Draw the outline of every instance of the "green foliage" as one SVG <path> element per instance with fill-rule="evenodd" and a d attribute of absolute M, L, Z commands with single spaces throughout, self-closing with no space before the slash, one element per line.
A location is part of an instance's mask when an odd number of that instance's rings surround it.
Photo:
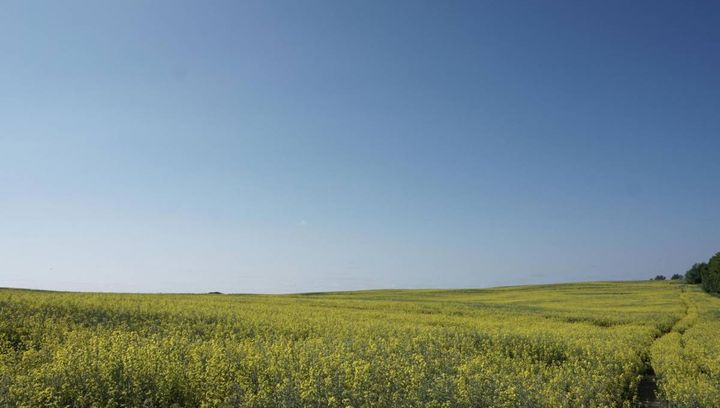
<path fill-rule="evenodd" d="M 696 263 L 686 272 L 685 277 L 686 282 L 692 284 L 698 284 L 702 282 L 702 276 L 703 270 L 707 269 L 707 263 Z"/>
<path fill-rule="evenodd" d="M 666 277 L 663 275 L 655 275 L 657 276 L 653 279 L 657 281 L 662 281 L 666 280 Z"/>
<path fill-rule="evenodd" d="M 89 294 L 0 290 L 0 406 L 59 407 L 305 407 L 627 407 L 633 405 L 634 393 L 654 339 L 689 314 L 679 291 L 684 286 L 658 282 L 553 285 L 475 290 L 372 291 L 278 296 Z M 716 367 L 716 350 L 701 341 L 717 327 L 688 323 L 684 348 L 703 368 Z M 668 398 L 692 388 L 699 406 L 715 397 L 711 376 L 697 391 L 680 378 L 671 381 L 673 369 L 662 371 Z M 698 292 L 697 304 L 709 296 Z"/>
<path fill-rule="evenodd" d="M 683 275 L 678 274 L 674 274 L 671 276 L 671 280 L 679 280 L 683 279 Z"/>
<path fill-rule="evenodd" d="M 720 251 L 709 260 L 706 268 L 701 271 L 702 275 L 702 285 L 704 290 L 710 293 L 716 293 L 720 292 Z"/>

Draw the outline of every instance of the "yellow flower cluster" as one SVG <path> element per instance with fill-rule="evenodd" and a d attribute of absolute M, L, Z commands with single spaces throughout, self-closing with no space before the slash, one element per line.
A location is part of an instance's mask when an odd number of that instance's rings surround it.
<path fill-rule="evenodd" d="M 651 347 L 651 360 L 659 380 L 659 387 L 662 394 L 674 407 L 720 407 L 720 298 L 708 295 L 695 286 L 683 287 L 682 297 L 687 309 L 686 317 L 682 319 L 673 327 L 671 332 L 658 339 Z"/>
<path fill-rule="evenodd" d="M 698 397 L 687 406 L 704 406 L 717 395 L 718 374 L 717 345 L 707 345 L 706 337 L 720 334 L 705 294 L 681 291 L 684 286 L 667 282 L 630 282 L 535 286 L 481 290 L 450 290 L 376 291 L 275 296 L 245 295 L 166 295 L 88 294 L 0 290 L 0 406 L 23 407 L 424 407 L 627 407 L 634 403 L 637 385 L 652 345 L 654 365 L 656 352 L 664 346 L 652 343 L 687 315 L 689 295 L 698 309 L 696 321 L 679 333 L 683 358 L 689 357 L 708 381 L 680 387 L 674 383 L 674 366 L 663 372 L 663 390 L 668 397 L 691 390 Z"/>

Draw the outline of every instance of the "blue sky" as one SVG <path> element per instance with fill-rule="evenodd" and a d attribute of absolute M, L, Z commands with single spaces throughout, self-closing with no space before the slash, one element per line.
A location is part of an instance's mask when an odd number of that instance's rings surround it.
<path fill-rule="evenodd" d="M 183 2 L 179 1 L 53 2 L 8 1 L 0 4 L 0 286 L 72 290 L 274 292 L 407 287 L 468 287 L 604 279 L 646 279 L 658 273 L 674 274 L 720 250 L 720 74 L 720 6 L 713 2 L 569 2 L 273 1 Z"/>

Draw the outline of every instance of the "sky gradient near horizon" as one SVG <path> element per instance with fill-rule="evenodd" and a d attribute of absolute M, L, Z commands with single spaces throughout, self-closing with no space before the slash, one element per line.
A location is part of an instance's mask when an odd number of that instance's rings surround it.
<path fill-rule="evenodd" d="M 472 287 L 586 280 L 648 279 L 656 274 L 681 273 L 720 249 L 720 4 L 712 2 L 558 2 L 312 1 L 225 1 L 3 2 L 0 6 L 0 286 L 71 290 L 194 292 L 289 292 L 378 288 Z"/>

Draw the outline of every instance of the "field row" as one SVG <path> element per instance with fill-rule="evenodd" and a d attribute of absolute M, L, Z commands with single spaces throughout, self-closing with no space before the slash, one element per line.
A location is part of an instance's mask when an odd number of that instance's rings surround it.
<path fill-rule="evenodd" d="M 683 289 L 682 298 L 686 305 L 687 315 L 675 325 L 670 333 L 662 337 L 651 346 L 652 364 L 658 376 L 661 395 L 676 407 L 707 407 L 718 406 L 720 399 L 720 298 L 707 295 L 694 285 Z"/>

